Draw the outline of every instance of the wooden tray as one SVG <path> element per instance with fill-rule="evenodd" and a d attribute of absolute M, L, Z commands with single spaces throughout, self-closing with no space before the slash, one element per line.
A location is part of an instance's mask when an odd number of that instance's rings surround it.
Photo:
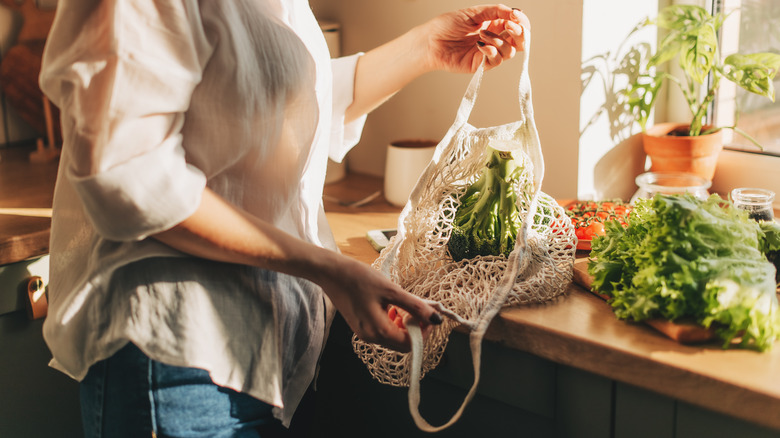
<path fill-rule="evenodd" d="M 699 343 L 709 341 L 716 337 L 714 331 L 702 327 L 694 323 L 671 322 L 671 321 L 659 319 L 651 319 L 642 321 L 662 333 L 671 339 L 683 344 L 694 343 Z M 591 288 L 593 278 L 587 273 L 588 258 L 580 258 L 575 260 L 573 278 L 574 282 L 600 298 L 607 300 L 607 296 L 594 292 Z"/>

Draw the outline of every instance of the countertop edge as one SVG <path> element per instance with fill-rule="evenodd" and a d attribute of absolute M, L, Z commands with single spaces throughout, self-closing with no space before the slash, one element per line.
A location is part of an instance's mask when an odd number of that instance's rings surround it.
<path fill-rule="evenodd" d="M 19 235 L 11 236 L 0 240 L 0 266 L 15 263 L 48 254 L 49 250 L 50 229 L 48 228 Z"/>

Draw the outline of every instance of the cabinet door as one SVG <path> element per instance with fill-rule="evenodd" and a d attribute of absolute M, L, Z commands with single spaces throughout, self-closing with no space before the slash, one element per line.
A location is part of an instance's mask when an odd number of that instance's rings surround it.
<path fill-rule="evenodd" d="M 34 274 L 47 279 L 48 259 L 43 258 L 0 266 L 0 437 L 23 437 L 27 438 L 50 437 L 76 437 L 83 436 L 81 425 L 77 382 L 48 366 L 51 355 L 42 338 L 43 319 L 30 320 L 24 307 L 27 280 Z"/>
<path fill-rule="evenodd" d="M 612 436 L 612 405 L 614 385 L 614 381 L 591 373 L 567 366 L 559 365 L 557 373 L 556 402 L 556 438 L 600 438 Z"/>

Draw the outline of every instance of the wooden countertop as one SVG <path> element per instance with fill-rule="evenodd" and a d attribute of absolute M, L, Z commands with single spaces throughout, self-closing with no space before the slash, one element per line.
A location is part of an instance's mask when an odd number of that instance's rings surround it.
<path fill-rule="evenodd" d="M 48 254 L 53 193 L 57 170 L 57 161 L 42 163 L 30 163 L 28 155 L 32 149 L 15 147 L 0 150 L 0 266 Z"/>
<path fill-rule="evenodd" d="M 573 283 L 565 295 L 553 302 L 543 305 L 508 308 L 500 313 L 486 334 L 486 339 L 557 362 L 650 390 L 715 411 L 780 430 L 780 344 L 767 353 L 739 350 L 722 350 L 715 344 L 688 346 L 678 344 L 645 325 L 628 323 L 617 320 L 605 302 Z M 57 163 L 32 164 L 26 158 L 29 150 L 14 148 L 0 151 L 0 265 L 47 254 L 52 199 Z M 344 206 L 330 200 L 335 197 L 348 203 L 360 200 L 381 189 L 381 179 L 363 175 L 350 175 L 347 179 L 325 186 L 326 211 L 337 243 L 343 253 L 369 264 L 378 256 L 365 237 L 367 230 L 396 227 L 400 208 L 388 205 L 381 196 L 359 207 Z"/>
<path fill-rule="evenodd" d="M 744 350 L 722 350 L 717 343 L 689 346 L 678 344 L 647 325 L 619 321 L 604 301 L 577 285 L 572 284 L 565 295 L 548 304 L 507 308 L 502 311 L 490 326 L 485 339 L 560 363 L 653 391 L 721 413 L 780 430 L 780 341 L 770 352 L 762 353 Z M 330 202 L 325 203 L 326 212 L 337 242 L 343 253 L 370 264 L 378 255 L 365 238 L 368 229 L 395 228 L 400 211 L 379 198 L 361 207 L 349 208 Z M 351 174 L 348 179 L 326 186 L 326 195 L 349 201 L 355 201 L 381 188 L 381 179 Z"/>

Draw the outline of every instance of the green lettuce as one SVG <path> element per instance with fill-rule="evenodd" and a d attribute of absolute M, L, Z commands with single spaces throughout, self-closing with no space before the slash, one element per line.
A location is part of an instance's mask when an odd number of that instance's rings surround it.
<path fill-rule="evenodd" d="M 774 264 L 777 271 L 774 279 L 780 288 L 780 223 L 773 221 L 761 223 L 761 228 L 764 233 L 764 238 L 762 244 L 762 250 L 766 255 L 768 260 Z"/>
<path fill-rule="evenodd" d="M 657 195 L 651 199 L 639 199 L 629 217 L 627 228 L 615 221 L 607 222 L 604 236 L 594 239 L 588 270 L 593 277 L 593 290 L 607 296 L 615 314 L 620 319 L 639 321 L 651 318 L 672 320 L 692 320 L 706 328 L 712 328 L 726 348 L 734 344 L 763 351 L 769 349 L 780 332 L 780 315 L 776 293 L 776 268 L 766 257 L 773 251 L 780 250 L 780 227 L 751 220 L 746 212 L 731 207 L 729 202 L 713 194 L 704 202 L 689 195 Z"/>

